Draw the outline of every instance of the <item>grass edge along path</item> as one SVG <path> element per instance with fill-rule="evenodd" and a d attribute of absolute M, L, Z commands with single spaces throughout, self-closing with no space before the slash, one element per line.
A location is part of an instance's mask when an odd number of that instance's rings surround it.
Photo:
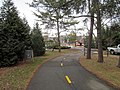
<path fill-rule="evenodd" d="M 39 66 L 44 62 L 45 62 L 51 59 L 52 58 L 68 53 L 77 52 L 73 50 L 62 50 L 62 52 L 60 53 L 57 51 L 51 52 L 47 52 L 46 55 L 40 57 L 36 57 L 35 56 L 34 61 L 26 61 L 26 62 L 19 65 L 13 67 L 1 68 L 0 67 L 0 72 L 2 69 L 7 72 L 2 73 L 4 74 L 0 73 L 0 90 L 26 90 L 27 85 L 29 84 L 30 80 Z"/>
<path fill-rule="evenodd" d="M 93 53 L 92 59 L 86 59 L 86 56 L 81 55 L 80 60 L 80 62 L 81 66 L 91 73 L 93 74 L 97 77 L 103 80 L 108 84 L 112 86 L 118 90 L 120 90 L 120 68 L 116 67 L 118 62 L 118 57 L 113 55 L 109 55 L 109 57 L 108 57 L 104 55 L 104 63 L 98 63 L 97 60 L 97 54 L 94 55 Z"/>

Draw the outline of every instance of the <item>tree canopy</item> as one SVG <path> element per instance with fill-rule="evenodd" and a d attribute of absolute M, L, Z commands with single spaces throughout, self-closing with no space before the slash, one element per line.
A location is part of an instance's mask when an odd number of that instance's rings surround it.
<path fill-rule="evenodd" d="M 42 21 L 43 24 L 46 25 L 46 28 L 53 28 L 57 30 L 58 42 L 59 47 L 60 47 L 60 30 L 61 28 L 66 30 L 68 26 L 69 27 L 72 25 L 74 25 L 78 23 L 78 22 L 72 19 L 69 19 L 67 15 L 71 12 L 70 11 L 69 9 L 65 10 L 64 6 L 66 2 L 66 0 L 42 0 L 38 1 L 40 0 L 34 0 L 36 1 L 33 0 L 32 4 L 30 4 L 30 6 L 37 9 L 37 10 L 38 11 L 33 13 L 40 19 L 37 20 Z M 60 48 L 59 48 L 59 52 L 61 51 Z"/>

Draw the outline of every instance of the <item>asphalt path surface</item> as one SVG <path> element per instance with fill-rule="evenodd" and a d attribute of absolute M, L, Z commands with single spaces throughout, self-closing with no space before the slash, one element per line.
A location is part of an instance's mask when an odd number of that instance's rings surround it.
<path fill-rule="evenodd" d="M 42 65 L 36 72 L 34 76 L 31 80 L 31 81 L 28 86 L 27 90 L 115 90 L 115 89 L 109 86 L 103 81 L 97 78 L 93 75 L 80 66 L 79 61 L 80 54 L 66 54 L 66 55 L 59 57 L 56 58 Z M 67 76 L 68 78 L 65 77 Z"/>

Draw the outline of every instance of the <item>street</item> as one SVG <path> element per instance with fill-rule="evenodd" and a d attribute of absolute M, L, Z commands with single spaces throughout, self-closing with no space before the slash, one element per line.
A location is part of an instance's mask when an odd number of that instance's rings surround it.
<path fill-rule="evenodd" d="M 97 78 L 93 75 L 81 67 L 79 63 L 80 54 L 81 53 L 77 54 L 73 53 L 75 54 L 67 54 L 63 56 L 59 57 L 58 57 L 50 61 L 49 61 L 41 66 L 37 71 L 29 84 L 27 90 L 115 90 L 115 89 L 109 86 L 103 81 Z"/>

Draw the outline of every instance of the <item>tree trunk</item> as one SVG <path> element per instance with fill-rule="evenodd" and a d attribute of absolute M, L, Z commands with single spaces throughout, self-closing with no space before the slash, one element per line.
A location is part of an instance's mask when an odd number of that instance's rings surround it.
<path fill-rule="evenodd" d="M 91 59 L 91 47 L 92 37 L 93 31 L 94 19 L 94 11 L 95 10 L 91 9 L 91 6 L 93 6 L 94 2 L 94 0 L 92 2 L 92 4 L 90 7 L 90 0 L 88 0 L 88 4 L 89 6 L 88 7 L 91 14 L 91 22 L 89 35 L 88 42 L 87 55 L 87 59 Z"/>
<path fill-rule="evenodd" d="M 92 10 L 91 15 L 91 22 L 89 35 L 88 42 L 87 55 L 87 59 L 91 59 L 91 47 L 92 37 L 93 31 L 94 19 L 94 12 Z"/>
<path fill-rule="evenodd" d="M 119 55 L 119 59 L 117 67 L 119 67 L 120 69 L 120 57 Z"/>
<path fill-rule="evenodd" d="M 61 48 L 60 41 L 60 36 L 59 25 L 59 21 L 57 17 L 57 26 L 58 36 L 58 40 L 59 52 L 61 52 Z"/>
<path fill-rule="evenodd" d="M 97 37 L 98 43 L 98 62 L 103 63 L 104 62 L 103 57 L 102 43 L 101 29 L 101 20 L 100 9 L 99 0 L 95 1 L 97 2 L 97 35 L 98 39 Z"/>

